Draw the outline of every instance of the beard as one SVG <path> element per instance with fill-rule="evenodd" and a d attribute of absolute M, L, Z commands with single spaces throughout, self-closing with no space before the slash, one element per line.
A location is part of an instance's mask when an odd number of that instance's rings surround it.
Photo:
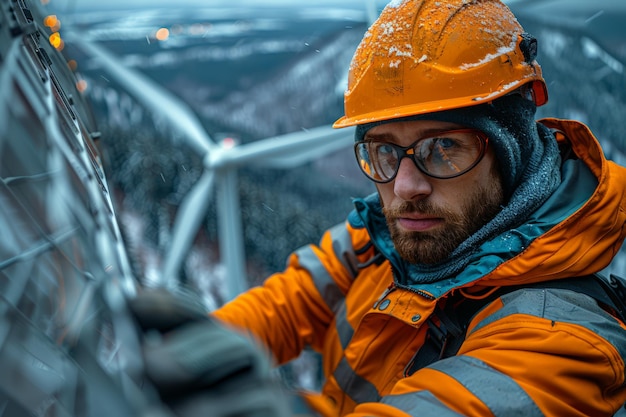
<path fill-rule="evenodd" d="M 504 199 L 501 183 L 498 178 L 494 178 L 490 188 L 482 187 L 478 189 L 461 204 L 461 210 L 457 212 L 446 208 L 433 205 L 428 199 L 416 201 L 407 201 L 397 207 L 383 209 L 395 248 L 401 257 L 406 261 L 413 264 L 435 264 L 443 261 L 464 241 L 495 217 L 501 210 Z M 396 220 L 409 212 L 417 212 L 438 217 L 444 219 L 444 225 L 432 231 L 422 232 L 413 231 L 409 232 L 399 229 Z"/>

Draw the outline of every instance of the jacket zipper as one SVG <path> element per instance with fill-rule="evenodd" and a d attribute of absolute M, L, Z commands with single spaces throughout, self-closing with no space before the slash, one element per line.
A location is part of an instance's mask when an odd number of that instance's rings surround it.
<path fill-rule="evenodd" d="M 395 282 L 392 282 L 387 288 L 376 301 L 373 306 L 374 307 L 371 308 L 376 309 L 382 300 L 386 298 L 389 294 L 397 289 Z"/>
<path fill-rule="evenodd" d="M 412 288 L 409 286 L 396 283 L 395 284 L 396 288 L 397 288 L 409 291 L 417 294 L 429 300 L 434 300 L 437 298 L 432 295 L 422 290 Z"/>

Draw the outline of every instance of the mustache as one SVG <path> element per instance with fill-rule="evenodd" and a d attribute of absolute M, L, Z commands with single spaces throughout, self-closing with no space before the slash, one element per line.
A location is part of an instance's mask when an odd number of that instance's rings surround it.
<path fill-rule="evenodd" d="M 429 200 L 419 200 L 417 201 L 403 201 L 400 205 L 393 207 L 383 207 L 383 213 L 388 218 L 397 218 L 409 213 L 413 213 L 417 212 L 422 214 L 439 217 L 449 217 L 454 215 L 452 212 L 441 207 L 433 205 Z"/>

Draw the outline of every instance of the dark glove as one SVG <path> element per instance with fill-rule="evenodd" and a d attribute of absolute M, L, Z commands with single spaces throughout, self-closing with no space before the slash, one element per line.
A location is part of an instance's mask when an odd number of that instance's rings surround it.
<path fill-rule="evenodd" d="M 144 290 L 128 304 L 144 333 L 143 349 L 145 373 L 158 392 L 162 400 L 175 415 L 182 417 L 286 417 L 290 415 L 288 396 L 270 373 L 270 363 L 259 347 L 241 334 L 226 328 L 210 318 L 200 302 L 191 294 L 173 292 L 161 289 Z"/>

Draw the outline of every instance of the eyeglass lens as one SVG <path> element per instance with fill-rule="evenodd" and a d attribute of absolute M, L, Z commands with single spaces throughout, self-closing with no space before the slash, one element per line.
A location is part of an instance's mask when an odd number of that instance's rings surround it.
<path fill-rule="evenodd" d="M 396 175 L 403 157 L 409 156 L 421 171 L 430 176 L 437 178 L 450 178 L 458 176 L 468 171 L 478 163 L 484 154 L 486 139 L 478 131 L 467 129 L 440 132 L 435 136 L 420 139 L 408 147 L 402 147 L 388 142 L 370 141 L 360 142 L 355 145 L 355 151 L 360 167 L 369 178 L 377 182 L 390 182 Z"/>

